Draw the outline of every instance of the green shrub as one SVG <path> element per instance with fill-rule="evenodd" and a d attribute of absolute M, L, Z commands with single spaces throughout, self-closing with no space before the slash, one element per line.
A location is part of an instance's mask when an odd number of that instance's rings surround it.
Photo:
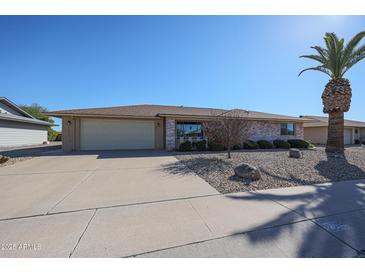
<path fill-rule="evenodd" d="M 308 142 L 304 140 L 298 139 L 290 139 L 292 140 L 288 140 L 288 142 L 292 148 L 310 148 L 311 146 L 312 145 Z"/>
<path fill-rule="evenodd" d="M 56 140 L 56 138 L 58 135 L 60 133 L 54 130 L 50 127 L 48 127 L 48 136 L 47 134 L 48 138 L 47 137 L 48 141 L 52 141 L 51 142 Z"/>
<path fill-rule="evenodd" d="M 273 144 L 270 142 L 266 140 L 259 140 L 260 141 L 257 141 L 258 146 L 259 144 L 259 148 L 264 149 L 271 149 L 273 148 Z"/>
<path fill-rule="evenodd" d="M 273 144 L 275 147 L 276 148 L 281 148 L 288 149 L 290 148 L 290 144 L 286 141 L 284 140 L 275 140 L 274 139 Z"/>
<path fill-rule="evenodd" d="M 191 151 L 192 149 L 192 143 L 190 141 L 186 141 L 182 143 L 179 146 L 179 151 Z"/>
<path fill-rule="evenodd" d="M 244 149 L 258 149 L 259 147 L 259 146 L 256 142 L 251 140 L 248 140 L 244 142 L 243 145 Z"/>
<path fill-rule="evenodd" d="M 205 151 L 206 149 L 206 141 L 204 140 L 200 141 L 197 141 L 195 144 L 196 150 L 201 151 Z"/>
<path fill-rule="evenodd" d="M 241 149 L 241 146 L 238 144 L 232 146 L 232 150 L 237 150 Z"/>
<path fill-rule="evenodd" d="M 212 142 L 208 143 L 208 146 L 209 150 L 214 151 L 221 151 L 225 150 L 225 148 L 222 144 L 214 143 L 210 143 Z"/>

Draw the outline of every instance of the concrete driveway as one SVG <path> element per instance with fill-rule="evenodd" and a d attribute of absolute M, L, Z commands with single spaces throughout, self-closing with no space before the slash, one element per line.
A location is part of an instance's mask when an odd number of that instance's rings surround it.
<path fill-rule="evenodd" d="M 55 153 L 0 168 L 0 257 L 126 257 L 130 256 L 155 257 L 349 257 L 362 256 L 361 250 L 365 248 L 364 226 L 365 222 L 364 184 L 360 181 L 233 194 L 221 195 L 201 178 L 185 170 L 171 154 L 165 152 L 147 151 L 106 152 L 66 155 Z"/>

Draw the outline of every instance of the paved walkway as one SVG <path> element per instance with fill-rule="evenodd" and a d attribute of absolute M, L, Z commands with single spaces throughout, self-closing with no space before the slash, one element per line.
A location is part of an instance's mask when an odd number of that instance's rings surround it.
<path fill-rule="evenodd" d="M 0 169 L 0 257 L 223 257 L 360 257 L 365 249 L 365 181 L 355 181 L 252 192 L 221 195 L 200 178 L 190 173 L 184 175 L 168 173 L 169 165 L 176 162 L 175 158 L 165 153 L 125 153 L 121 155 L 113 153 L 78 155 L 59 155 L 39 157 Z"/>

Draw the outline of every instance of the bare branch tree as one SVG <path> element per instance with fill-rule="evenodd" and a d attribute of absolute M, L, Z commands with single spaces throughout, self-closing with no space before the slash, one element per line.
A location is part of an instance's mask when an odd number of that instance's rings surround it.
<path fill-rule="evenodd" d="M 244 140 L 248 139 L 251 133 L 251 122 L 245 118 L 249 115 L 247 111 L 236 109 L 227 111 L 214 113 L 213 119 L 203 122 L 204 132 L 210 142 L 223 145 L 227 150 L 227 154 L 228 158 L 231 158 L 231 152 L 232 146 L 239 144 L 240 146 Z"/>

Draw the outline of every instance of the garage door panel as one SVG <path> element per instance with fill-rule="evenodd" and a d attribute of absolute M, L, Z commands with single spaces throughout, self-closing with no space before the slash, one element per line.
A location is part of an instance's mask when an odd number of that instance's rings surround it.
<path fill-rule="evenodd" d="M 134 120 L 110 119 L 81 119 L 81 127 L 80 140 L 81 150 L 126 149 L 153 149 L 155 146 L 155 140 L 154 121 Z"/>

